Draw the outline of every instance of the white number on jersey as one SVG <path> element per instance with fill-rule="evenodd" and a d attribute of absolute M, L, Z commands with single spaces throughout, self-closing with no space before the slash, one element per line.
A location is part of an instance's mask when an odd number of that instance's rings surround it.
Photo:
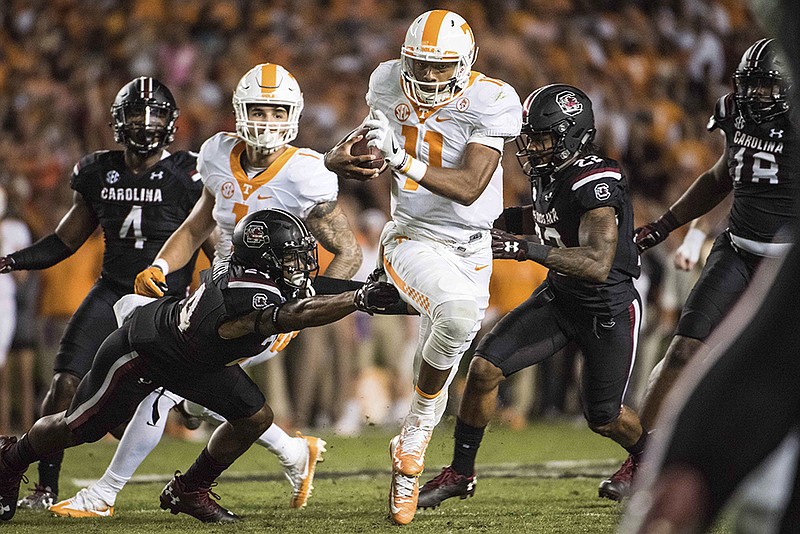
<path fill-rule="evenodd" d="M 566 248 L 558 231 L 553 227 L 544 227 L 544 231 L 542 231 L 542 226 L 536 224 L 536 233 L 542 243 L 546 245 L 561 248 Z"/>
<path fill-rule="evenodd" d="M 191 317 L 197 306 L 197 305 L 205 290 L 205 283 L 202 283 L 197 289 L 187 300 L 183 307 L 182 307 L 179 315 L 180 321 L 178 328 L 182 333 L 189 329 Z"/>
<path fill-rule="evenodd" d="M 753 154 L 753 160 L 751 182 L 758 183 L 764 180 L 768 180 L 770 184 L 778 184 L 778 164 L 773 153 L 761 151 Z M 739 182 L 743 180 L 742 172 L 745 164 L 744 159 L 746 148 L 742 147 L 735 154 L 736 165 L 734 169 L 734 181 Z"/>
<path fill-rule="evenodd" d="M 142 230 L 142 206 L 134 205 L 129 213 L 124 220 L 121 226 L 119 236 L 122 239 L 126 239 L 130 229 L 133 228 L 133 236 L 135 240 L 134 248 L 139 249 L 143 249 L 146 239 L 143 235 Z"/>

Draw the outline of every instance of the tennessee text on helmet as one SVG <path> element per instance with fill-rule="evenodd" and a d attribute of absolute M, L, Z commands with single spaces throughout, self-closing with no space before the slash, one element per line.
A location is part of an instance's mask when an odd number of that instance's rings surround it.
<path fill-rule="evenodd" d="M 289 143 L 297 137 L 300 117 L 304 106 L 303 96 L 298 83 L 289 71 L 279 65 L 268 63 L 255 66 L 242 77 L 233 94 L 233 104 L 236 121 L 236 133 L 250 145 L 259 150 L 270 153 Z M 282 107 L 286 109 L 288 116 L 286 121 L 272 121 L 250 120 L 247 108 L 252 105 Z"/>
<path fill-rule="evenodd" d="M 772 39 L 761 39 L 753 44 L 745 51 L 733 76 L 736 102 L 745 118 L 758 124 L 769 121 L 786 112 L 789 108 L 787 93 L 790 86 L 789 71 L 776 42 Z"/>
<path fill-rule="evenodd" d="M 526 175 L 530 177 L 545 177 L 560 169 L 575 158 L 593 140 L 595 133 L 594 120 L 591 101 L 580 89 L 566 84 L 552 84 L 537 89 L 527 97 L 523 105 L 523 118 L 520 136 L 516 140 L 518 149 L 516 156 Z"/>
<path fill-rule="evenodd" d="M 113 130 L 116 142 L 125 145 L 130 150 L 143 156 L 149 156 L 171 143 L 174 139 L 179 110 L 173 96 L 167 87 L 154 78 L 142 76 L 135 79 L 123 86 L 118 93 L 111 108 Z"/>
<path fill-rule="evenodd" d="M 278 283 L 293 289 L 305 288 L 308 282 L 313 279 L 318 269 L 316 241 L 299 218 L 285 211 L 277 209 L 268 209 L 254 212 L 244 217 L 235 227 L 232 240 L 233 244 L 233 260 L 238 264 L 265 272 Z"/>
<path fill-rule="evenodd" d="M 459 14 L 445 10 L 431 10 L 417 17 L 408 29 L 401 52 L 401 83 L 406 96 L 416 104 L 422 106 L 436 106 L 454 100 L 468 84 L 471 70 L 476 58 L 478 49 L 470 26 Z M 436 64 L 454 64 L 453 76 L 443 82 L 418 79 L 414 67 L 416 62 L 424 62 Z"/>

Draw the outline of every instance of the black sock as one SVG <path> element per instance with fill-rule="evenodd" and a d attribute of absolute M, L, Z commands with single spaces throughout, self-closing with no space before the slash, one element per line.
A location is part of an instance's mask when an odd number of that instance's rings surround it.
<path fill-rule="evenodd" d="M 458 473 L 464 476 L 470 477 L 474 475 L 475 469 L 475 459 L 484 434 L 485 427 L 472 427 L 457 417 L 454 435 L 455 439 L 453 461 L 451 467 Z"/>
<path fill-rule="evenodd" d="M 210 488 L 212 484 L 221 473 L 232 464 L 224 464 L 217 461 L 209 454 L 205 447 L 194 463 L 181 478 L 187 491 L 195 491 L 202 488 L 205 489 Z"/>
<path fill-rule="evenodd" d="M 63 460 L 64 454 L 63 450 L 40 458 L 38 466 L 39 480 L 39 485 L 49 488 L 56 495 L 58 495 L 60 471 Z"/>
<path fill-rule="evenodd" d="M 648 436 L 649 435 L 646 429 L 643 428 L 642 434 L 635 444 L 629 447 L 624 447 L 631 455 L 636 463 L 639 463 L 645 448 Z"/>
<path fill-rule="evenodd" d="M 10 448 L 4 456 L 3 460 L 7 467 L 14 471 L 25 471 L 29 465 L 38 459 L 38 456 L 32 447 L 26 433 L 15 445 Z"/>

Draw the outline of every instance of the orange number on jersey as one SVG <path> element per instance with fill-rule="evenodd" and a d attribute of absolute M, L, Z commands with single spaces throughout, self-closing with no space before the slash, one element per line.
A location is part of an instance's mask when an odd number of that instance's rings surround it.
<path fill-rule="evenodd" d="M 429 145 L 428 161 L 427 165 L 442 168 L 443 135 L 440 132 L 430 131 L 426 131 L 422 140 Z M 418 135 L 418 129 L 416 126 L 402 125 L 402 133 L 405 139 L 404 148 L 409 155 L 417 158 L 416 143 Z M 407 178 L 403 186 L 403 190 L 414 191 L 419 187 L 419 183 Z"/>
<path fill-rule="evenodd" d="M 232 210 L 235 215 L 235 222 L 238 223 L 243 217 L 247 215 L 249 208 L 246 204 L 238 203 L 240 202 L 235 202 Z"/>

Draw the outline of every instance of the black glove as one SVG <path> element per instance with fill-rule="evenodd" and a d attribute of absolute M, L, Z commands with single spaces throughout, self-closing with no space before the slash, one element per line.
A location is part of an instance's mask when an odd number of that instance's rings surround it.
<path fill-rule="evenodd" d="M 14 266 L 15 262 L 13 258 L 9 254 L 9 256 L 0 257 L 0 274 L 8 273 L 14 270 Z"/>
<path fill-rule="evenodd" d="M 396 288 L 392 285 L 386 282 L 382 282 L 368 281 L 364 286 L 355 291 L 354 302 L 357 309 L 370 314 L 385 312 L 387 309 L 398 305 L 402 300 Z"/>
<path fill-rule="evenodd" d="M 657 220 L 647 224 L 634 230 L 634 241 L 638 248 L 640 253 L 645 251 L 650 248 L 657 245 L 666 239 L 671 232 L 680 225 L 674 215 L 671 211 L 668 211 Z"/>
<path fill-rule="evenodd" d="M 524 238 L 504 231 L 499 229 L 491 229 L 493 259 L 513 259 L 519 261 L 524 261 L 528 259 L 527 255 L 528 251 L 528 241 Z"/>
<path fill-rule="evenodd" d="M 378 282 L 385 282 L 387 279 L 385 271 L 383 267 L 378 267 L 372 271 L 367 278 L 365 284 L 373 283 Z"/>

